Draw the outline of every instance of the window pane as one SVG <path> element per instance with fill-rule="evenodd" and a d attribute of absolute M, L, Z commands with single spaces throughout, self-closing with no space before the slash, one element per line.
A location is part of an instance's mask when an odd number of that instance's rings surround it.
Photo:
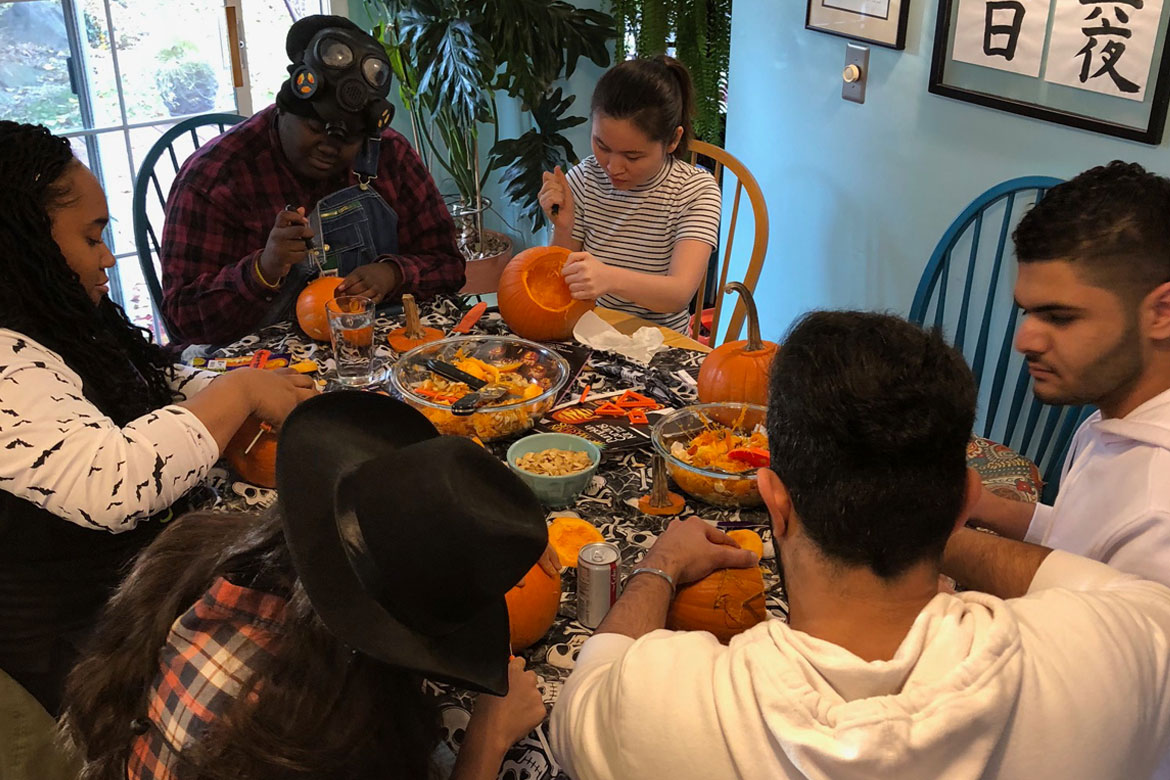
<path fill-rule="evenodd" d="M 156 0 L 121 0 L 110 4 L 118 53 L 119 64 L 129 121 L 137 122 L 218 111 L 234 112 L 236 105 L 228 52 L 222 0 L 188 0 L 182 3 L 168 3 L 164 14 Z"/>
<path fill-rule="evenodd" d="M 81 128 L 81 116 L 78 98 L 72 89 L 69 74 L 70 50 L 61 0 L 31 0 L 27 2 L 0 4 L 0 117 L 25 122 L 42 124 L 55 132 Z"/>
<path fill-rule="evenodd" d="M 281 85 L 288 77 L 287 67 L 289 62 L 285 47 L 287 32 L 295 20 L 312 14 L 330 13 L 327 0 L 270 0 L 246 0 L 243 5 L 244 23 L 253 110 L 258 111 L 273 103 Z"/>

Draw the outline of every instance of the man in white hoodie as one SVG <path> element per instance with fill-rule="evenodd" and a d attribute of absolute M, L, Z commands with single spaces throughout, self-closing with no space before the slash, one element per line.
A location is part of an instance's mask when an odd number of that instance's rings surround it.
<path fill-rule="evenodd" d="M 1026 356 L 1038 399 L 1052 404 L 1093 404 L 1100 408 L 1078 430 L 1067 455 L 1058 498 L 1053 506 L 1020 504 L 985 491 L 972 513 L 972 521 L 1008 537 L 1080 554 L 1170 585 L 1170 180 L 1117 161 L 1088 171 L 1054 188 L 1022 219 L 1013 236 L 1020 268 L 1014 296 L 1026 315 L 1016 336 L 1016 348 Z M 948 554 L 948 573 L 969 584 L 982 585 L 981 575 L 956 545 Z"/>
<path fill-rule="evenodd" d="M 772 467 L 758 472 L 789 597 L 789 621 L 768 620 L 721 645 L 710 633 L 662 630 L 673 589 L 722 566 L 756 566 L 755 557 L 700 520 L 674 521 L 642 560 L 609 614 L 583 648 L 552 712 L 553 755 L 574 779 L 661 778 L 668 780 L 942 778 L 1059 778 L 1063 780 L 1133 780 L 1150 777 L 1170 742 L 1170 589 L 1072 554 L 977 534 L 1016 548 L 998 582 L 1011 601 L 976 592 L 939 593 L 937 581 L 943 548 L 980 494 L 979 477 L 965 467 L 965 449 L 974 419 L 975 385 L 962 356 L 938 337 L 890 315 L 819 311 L 805 317 L 789 334 L 773 368 L 768 423 Z"/>

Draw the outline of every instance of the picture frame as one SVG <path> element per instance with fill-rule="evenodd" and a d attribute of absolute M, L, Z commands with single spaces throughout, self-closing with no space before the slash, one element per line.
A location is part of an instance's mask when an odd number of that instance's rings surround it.
<path fill-rule="evenodd" d="M 869 43 L 897 50 L 904 50 L 910 0 L 807 0 L 805 28 L 842 37 L 865 43 Z"/>
<path fill-rule="evenodd" d="M 939 0 L 928 89 L 930 93 L 1031 118 L 1152 145 L 1159 145 L 1163 138 L 1170 99 L 1170 48 L 1167 29 L 1170 25 L 1170 1 L 1162 4 L 1151 51 L 1141 100 L 1092 91 L 1087 87 L 1075 88 L 1050 77 L 1052 48 L 1060 0 L 1041 0 L 1048 8 L 1048 16 L 1044 21 L 1043 51 L 1033 50 L 1034 56 L 1041 59 L 1037 75 L 1007 72 L 956 59 L 956 28 L 960 4 L 973 0 Z M 1095 61 L 1092 69 L 1085 69 L 1090 74 L 1100 63 Z M 986 25 L 992 24 L 989 10 Z"/>

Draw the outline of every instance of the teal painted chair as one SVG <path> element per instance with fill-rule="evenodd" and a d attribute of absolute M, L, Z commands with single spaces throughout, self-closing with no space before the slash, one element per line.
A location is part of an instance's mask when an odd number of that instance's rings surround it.
<path fill-rule="evenodd" d="M 133 189 L 132 211 L 135 243 L 141 269 L 148 288 L 156 321 L 169 336 L 169 327 L 162 313 L 162 294 L 158 261 L 161 229 L 165 212 L 166 199 L 172 183 L 184 161 L 204 143 L 245 119 L 238 114 L 218 113 L 194 117 L 183 121 L 166 131 L 150 149 L 138 170 Z M 158 165 L 165 156 L 170 165 Z"/>
<path fill-rule="evenodd" d="M 1032 393 L 1032 381 L 1023 357 L 1012 348 L 1020 313 L 1012 297 L 1017 264 L 1012 256 L 1011 233 L 1025 212 L 1061 179 L 1035 176 L 1008 180 L 991 188 L 973 200 L 951 224 L 938 243 L 922 275 L 910 312 L 910 319 L 918 324 L 938 327 L 967 358 L 979 388 L 976 434 L 1007 445 L 1036 463 L 1045 484 L 1041 500 L 1050 503 L 1055 499 L 1067 448 L 1078 425 L 1094 410 L 1090 407 L 1052 406 L 1039 402 Z"/>

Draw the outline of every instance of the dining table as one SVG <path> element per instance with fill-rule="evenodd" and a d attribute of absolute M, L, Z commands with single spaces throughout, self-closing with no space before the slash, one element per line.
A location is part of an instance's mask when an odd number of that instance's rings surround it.
<path fill-rule="evenodd" d="M 620 550 L 622 570 L 631 571 L 672 518 L 648 516 L 637 510 L 637 499 L 650 491 L 652 453 L 648 447 L 607 453 L 588 486 L 569 509 L 549 512 L 549 518 L 570 515 L 587 520 Z M 634 388 L 666 406 L 681 407 L 697 402 L 696 381 L 701 362 L 709 348 L 681 334 L 664 330 L 664 347 L 645 365 L 615 353 L 596 350 L 562 398 L 578 396 L 588 384 L 592 393 Z M 544 700 L 551 708 L 574 666 L 575 658 L 593 631 L 576 620 L 576 569 L 564 568 L 561 606 L 553 625 L 544 638 L 522 652 L 528 667 L 536 672 Z M 969 462 L 995 493 L 1035 503 L 1042 485 L 1035 466 L 1006 446 L 974 437 L 968 449 Z M 213 351 L 208 357 L 241 357 L 262 350 L 292 355 L 293 361 L 314 361 L 326 391 L 337 387 L 328 381 L 334 367 L 330 345 L 309 339 L 293 321 L 274 325 Z M 770 524 L 765 510 L 715 507 L 687 497 L 682 517 L 694 515 L 724 527 L 746 527 L 759 532 L 766 546 L 762 568 L 767 586 L 766 605 L 771 619 L 787 619 L 787 601 L 772 559 Z M 552 780 L 566 777 L 549 753 L 547 721 L 510 749 L 497 776 L 502 780 Z M 223 462 L 211 471 L 207 509 L 214 511 L 261 511 L 275 504 L 277 492 L 239 480 Z M 441 715 L 444 744 L 455 754 L 465 733 L 476 695 L 444 684 L 427 682 L 426 687 L 436 698 Z M 440 297 L 420 303 L 422 324 L 449 332 L 472 303 L 461 297 Z M 386 342 L 386 333 L 403 325 L 403 315 L 388 308 L 375 316 L 374 358 L 384 377 L 385 369 L 399 357 Z M 599 316 L 623 333 L 656 326 L 627 313 L 598 309 Z M 512 335 L 499 313 L 489 312 L 472 328 L 471 335 Z M 502 459 L 509 441 L 487 443 L 487 448 Z M 369 389 L 385 390 L 378 383 Z"/>

